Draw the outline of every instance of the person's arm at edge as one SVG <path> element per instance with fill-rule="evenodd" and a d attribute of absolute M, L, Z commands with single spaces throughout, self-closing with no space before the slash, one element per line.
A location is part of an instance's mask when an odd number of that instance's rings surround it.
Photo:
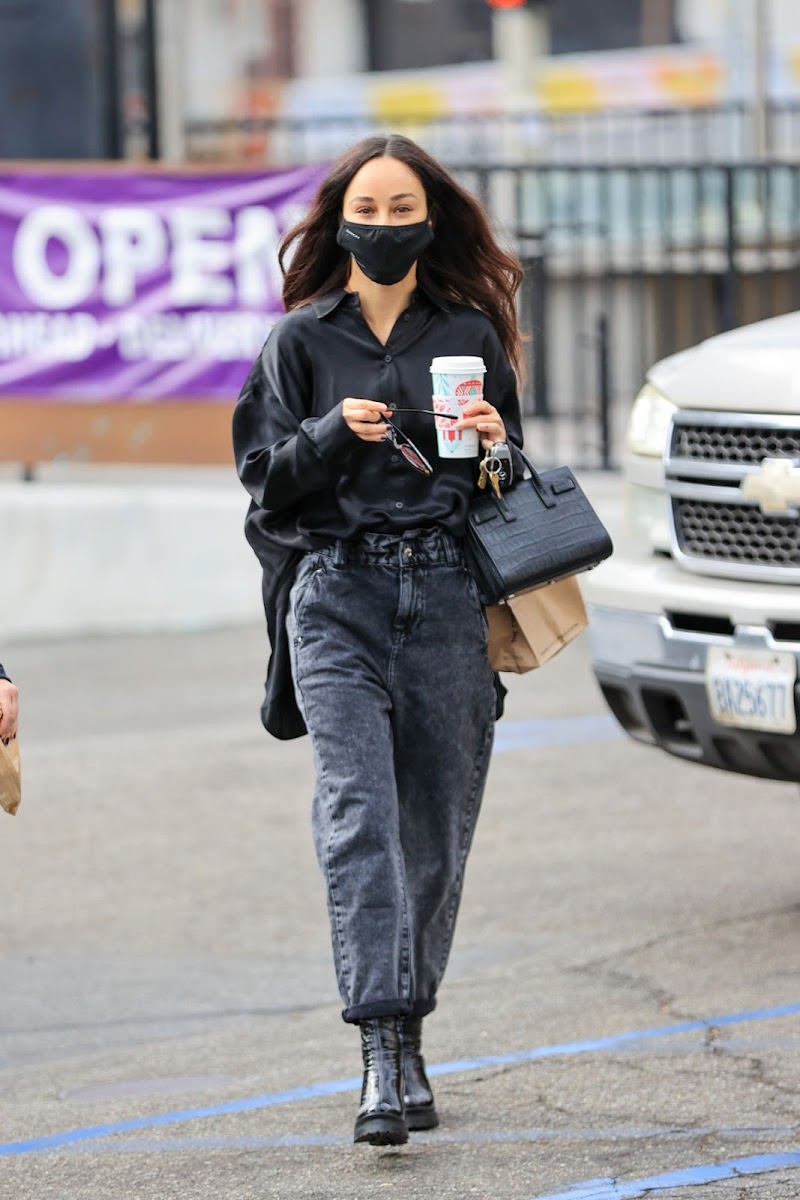
<path fill-rule="evenodd" d="M 2 711 L 0 715 L 0 739 L 6 739 L 16 736 L 18 725 L 18 690 L 10 680 L 0 663 L 0 707 Z"/>

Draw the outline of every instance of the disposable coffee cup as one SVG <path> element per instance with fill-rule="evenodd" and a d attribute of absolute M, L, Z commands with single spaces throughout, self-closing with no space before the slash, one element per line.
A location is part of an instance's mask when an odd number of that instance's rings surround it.
<path fill-rule="evenodd" d="M 433 408 L 435 412 L 460 417 L 464 407 L 472 401 L 483 398 L 484 378 L 486 371 L 484 360 L 476 356 L 441 356 L 433 359 L 431 367 L 433 390 Z M 477 429 L 454 429 L 455 421 L 436 416 L 434 420 L 436 426 L 438 453 L 441 458 L 457 459 L 478 457 L 480 450 L 480 441 Z"/>

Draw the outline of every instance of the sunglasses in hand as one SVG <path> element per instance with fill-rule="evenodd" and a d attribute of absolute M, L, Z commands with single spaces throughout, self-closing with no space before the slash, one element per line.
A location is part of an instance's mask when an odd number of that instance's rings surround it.
<path fill-rule="evenodd" d="M 386 423 L 386 438 L 412 467 L 421 473 L 428 475 L 433 473 L 432 466 L 419 449 L 406 434 L 385 417 L 380 417 Z M 454 420 L 460 419 L 457 414 L 438 413 L 431 410 L 423 410 L 407 408 L 395 408 L 393 412 L 411 412 Z"/>

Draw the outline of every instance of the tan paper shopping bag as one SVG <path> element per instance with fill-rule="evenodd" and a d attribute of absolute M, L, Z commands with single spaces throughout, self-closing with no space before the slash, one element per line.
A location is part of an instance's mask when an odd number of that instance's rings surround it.
<path fill-rule="evenodd" d="M 579 635 L 588 623 L 586 611 L 576 577 L 570 577 L 533 590 L 519 593 L 505 602 L 485 610 L 489 631 L 489 661 L 494 670 L 515 673 L 524 673 L 543 665 Z"/>
<path fill-rule="evenodd" d="M 0 739 L 0 805 L 9 815 L 14 815 L 19 807 L 21 796 L 21 779 L 19 745 L 18 740 L 14 738 L 5 743 Z"/>
<path fill-rule="evenodd" d="M 494 671 L 517 673 L 524 673 L 539 666 L 539 662 L 518 625 L 509 606 L 505 603 L 491 606 L 484 609 L 488 627 L 488 656 L 490 665 Z"/>

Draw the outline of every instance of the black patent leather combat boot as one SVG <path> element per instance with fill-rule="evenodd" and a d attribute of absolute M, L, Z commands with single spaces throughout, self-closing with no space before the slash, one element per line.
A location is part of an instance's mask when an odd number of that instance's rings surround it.
<path fill-rule="evenodd" d="M 422 1019 L 409 1016 L 402 1021 L 402 1052 L 403 1074 L 405 1087 L 404 1098 L 407 1128 L 412 1131 L 420 1131 L 434 1128 L 440 1124 L 430 1083 L 426 1074 L 424 1061 L 421 1051 L 422 1027 Z"/>
<path fill-rule="evenodd" d="M 404 1116 L 401 1029 L 401 1019 L 396 1016 L 364 1020 L 360 1025 L 362 1052 L 364 1071 L 360 1106 L 355 1125 L 354 1142 L 378 1146 L 400 1145 L 408 1141 L 408 1130 Z"/>

